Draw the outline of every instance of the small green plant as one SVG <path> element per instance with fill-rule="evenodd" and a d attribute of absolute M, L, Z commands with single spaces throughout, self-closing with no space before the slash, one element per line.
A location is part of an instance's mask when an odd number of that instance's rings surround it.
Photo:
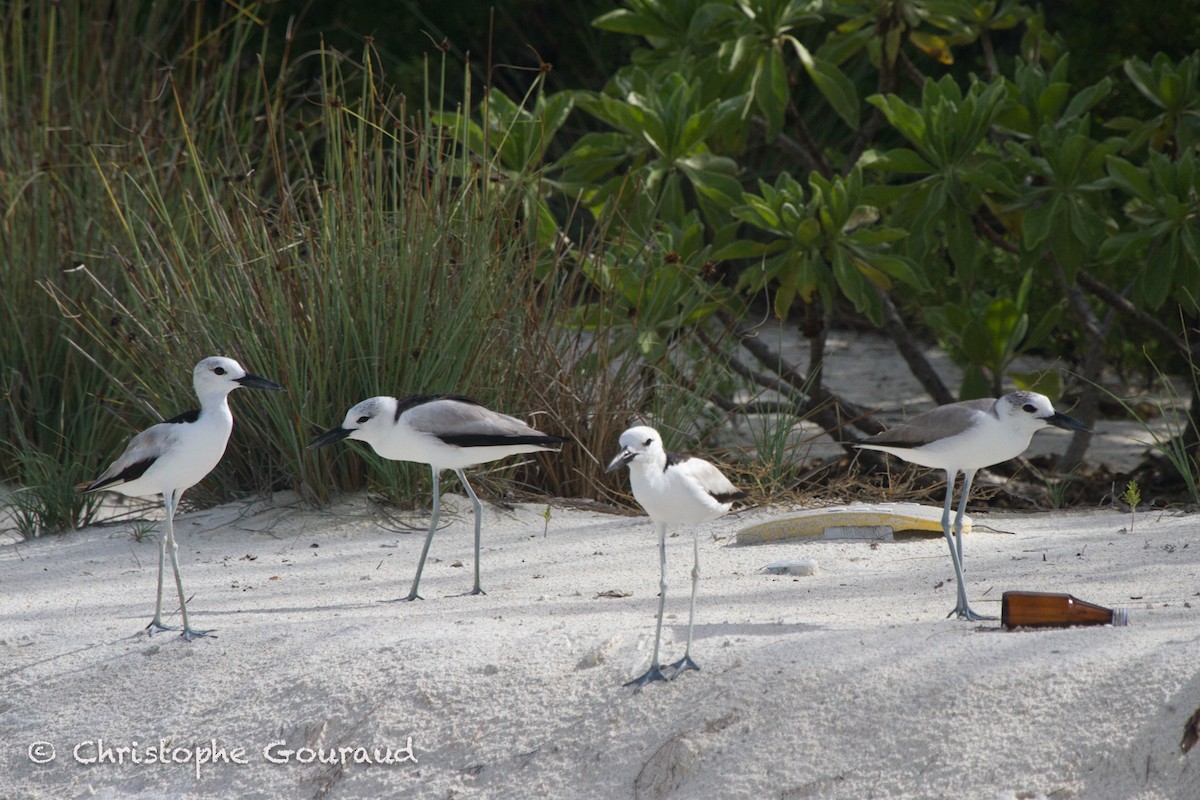
<path fill-rule="evenodd" d="M 134 541 L 139 543 L 148 538 L 157 526 L 156 522 L 149 520 L 140 519 L 131 521 L 131 534 Z"/>
<path fill-rule="evenodd" d="M 1053 509 L 1061 509 L 1068 506 L 1069 489 L 1078 479 L 1075 468 L 1063 475 L 1052 476 L 1039 470 L 1026 460 L 1024 463 L 1045 486 L 1050 505 Z"/>
<path fill-rule="evenodd" d="M 1159 433 L 1130 403 L 1106 389 L 1101 388 L 1123 408 L 1147 433 L 1149 440 L 1143 443 L 1160 456 L 1173 468 L 1183 482 L 1191 502 L 1200 505 L 1200 463 L 1191 443 L 1200 435 L 1200 431 L 1189 430 L 1192 423 L 1187 412 L 1187 401 L 1180 396 L 1171 379 L 1147 356 L 1149 361 L 1166 393 L 1166 402 L 1159 404 L 1159 413 L 1166 427 L 1166 437 Z M 1192 381 L 1200 381 L 1200 372 L 1193 370 Z"/>
<path fill-rule="evenodd" d="M 1068 474 L 1056 480 L 1047 481 L 1047 487 L 1049 491 L 1050 499 L 1052 508 L 1059 509 L 1065 508 L 1068 504 L 1067 500 L 1069 488 L 1076 479 L 1075 474 Z"/>
<path fill-rule="evenodd" d="M 35 419 L 28 434 L 23 426 L 14 426 L 16 442 L 0 442 L 0 452 L 14 467 L 19 488 L 8 494 L 0 503 L 0 508 L 23 539 L 32 539 L 43 534 L 86 526 L 93 520 L 101 499 L 94 495 L 81 495 L 75 486 L 91 477 L 74 448 L 86 451 L 96 439 L 94 421 L 82 421 L 83 413 L 78 416 L 47 414 L 48 423 Z M 5 384 L 8 410 L 15 420 L 30 415 L 30 409 L 15 398 L 23 395 L 12 380 Z M 67 424 L 66 430 L 52 428 L 58 424 Z"/>
<path fill-rule="evenodd" d="M 1134 533 L 1135 512 L 1137 507 L 1141 501 L 1141 496 L 1138 484 L 1136 480 L 1130 480 L 1127 484 L 1120 498 L 1129 506 L 1130 512 L 1130 519 L 1129 532 Z"/>

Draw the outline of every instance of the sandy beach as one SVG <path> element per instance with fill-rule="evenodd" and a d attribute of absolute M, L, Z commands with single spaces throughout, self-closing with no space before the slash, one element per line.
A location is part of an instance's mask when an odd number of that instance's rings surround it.
<path fill-rule="evenodd" d="M 193 626 L 216 629 L 217 637 L 186 643 L 175 635 L 142 632 L 152 613 L 158 544 L 125 522 L 0 548 L 0 797 L 758 798 L 1060 798 L 1185 800 L 1200 797 L 1200 751 L 1180 752 L 1185 726 L 1200 704 L 1200 547 L 1195 543 L 1196 517 L 1159 511 L 1131 515 L 1112 510 L 972 515 L 977 530 L 967 536 L 965 562 L 972 605 L 994 615 L 1007 589 L 1058 591 L 1129 611 L 1129 626 L 1005 632 L 998 622 L 970 623 L 944 618 L 954 601 L 953 569 L 941 537 L 888 542 L 810 540 L 751 546 L 734 543 L 738 529 L 791 511 L 767 506 L 736 513 L 700 528 L 702 574 L 693 654 L 703 669 L 637 692 L 622 686 L 648 664 L 657 604 L 657 548 L 649 520 L 553 505 L 486 506 L 482 574 L 486 596 L 469 596 L 472 518 L 464 496 L 446 494 L 446 526 L 435 538 L 418 603 L 388 602 L 407 593 L 427 518 L 419 511 L 403 513 L 413 531 L 396 533 L 363 496 L 317 512 L 283 496 L 182 515 L 176 523 Z M 664 661 L 680 656 L 686 632 L 691 542 L 682 534 L 669 539 Z M 773 575 L 762 568 L 782 559 L 814 559 L 814 575 Z"/>

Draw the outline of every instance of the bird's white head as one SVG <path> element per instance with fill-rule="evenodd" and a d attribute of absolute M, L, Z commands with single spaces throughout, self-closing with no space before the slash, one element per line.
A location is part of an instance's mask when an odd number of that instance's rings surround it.
<path fill-rule="evenodd" d="M 648 467 L 656 465 L 660 467 L 665 462 L 666 456 L 661 437 L 656 430 L 647 426 L 636 426 L 625 431 L 619 438 L 621 450 L 608 464 L 605 472 L 611 472 L 623 466 L 635 463 Z"/>
<path fill-rule="evenodd" d="M 193 383 L 197 395 L 202 398 L 206 396 L 224 396 L 240 387 L 256 388 L 272 391 L 284 391 L 283 387 L 276 383 L 249 373 L 234 359 L 217 356 L 202 359 L 195 367 L 193 373 Z"/>
<path fill-rule="evenodd" d="M 1020 428 L 1035 431 L 1049 425 L 1069 430 L 1082 431 L 1089 430 L 1086 425 L 1070 416 L 1057 412 L 1048 397 L 1038 393 L 1023 391 L 1018 391 L 1003 396 L 996 401 L 995 410 L 1000 420 Z"/>
<path fill-rule="evenodd" d="M 325 446 L 347 438 L 359 440 L 371 444 L 382 437 L 394 427 L 398 402 L 395 397 L 377 396 L 362 401 L 354 406 L 348 411 L 342 424 L 323 433 L 309 445 L 309 449 Z"/>

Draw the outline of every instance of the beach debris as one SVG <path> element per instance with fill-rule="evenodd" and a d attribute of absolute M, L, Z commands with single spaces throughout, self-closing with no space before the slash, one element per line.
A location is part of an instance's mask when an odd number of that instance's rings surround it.
<path fill-rule="evenodd" d="M 760 572 L 775 575 L 785 575 L 808 576 L 815 575 L 818 570 L 818 562 L 810 557 L 805 559 L 786 559 L 773 562 L 762 568 Z"/>

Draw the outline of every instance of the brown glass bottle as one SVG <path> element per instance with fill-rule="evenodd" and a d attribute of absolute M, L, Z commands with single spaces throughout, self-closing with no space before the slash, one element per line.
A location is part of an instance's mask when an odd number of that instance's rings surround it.
<path fill-rule="evenodd" d="M 1001 625 L 1008 629 L 1020 627 L 1030 628 L 1067 627 L 1081 625 L 1108 625 L 1120 626 L 1128 624 L 1128 610 L 1120 607 L 1111 609 L 1076 598 L 1070 594 L 1041 592 L 1009 591 L 1002 595 Z"/>

